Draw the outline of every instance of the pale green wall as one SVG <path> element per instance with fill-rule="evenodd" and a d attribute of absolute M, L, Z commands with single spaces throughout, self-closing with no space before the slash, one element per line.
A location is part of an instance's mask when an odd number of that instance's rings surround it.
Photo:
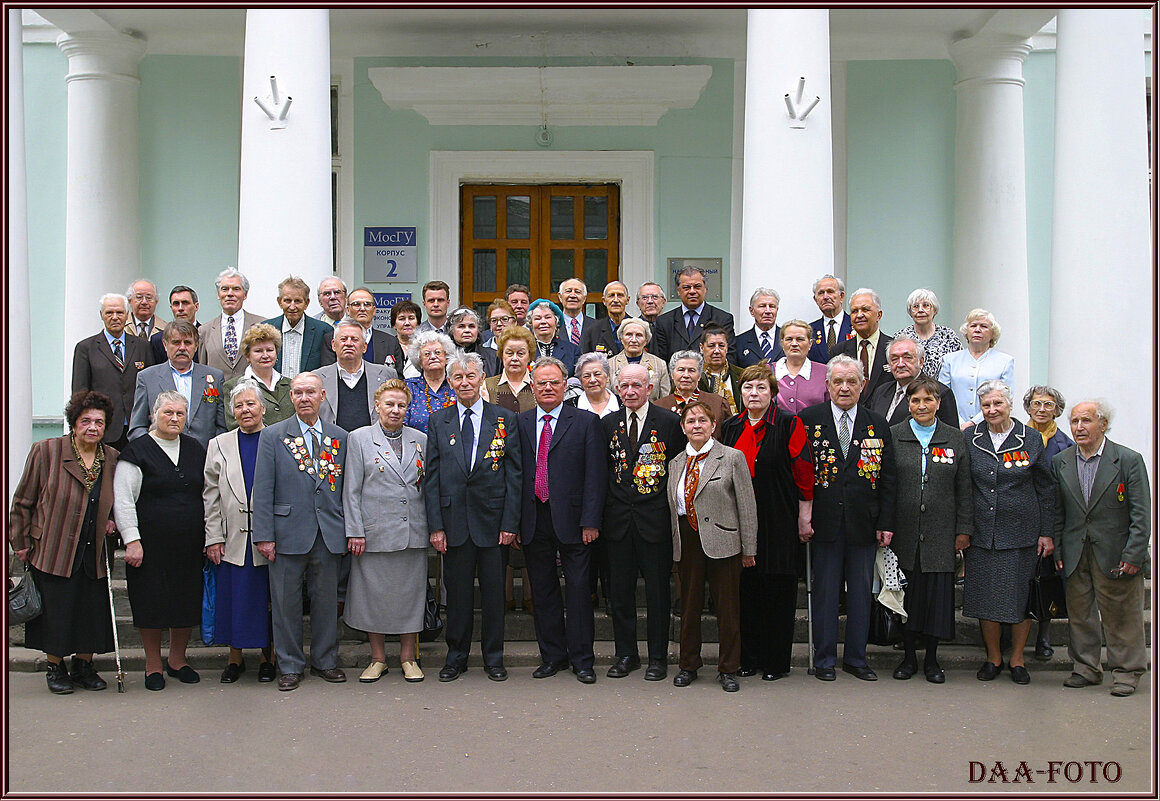
<path fill-rule="evenodd" d="M 1055 52 L 1030 54 L 1024 66 L 1024 108 L 1026 168 L 1028 272 L 1030 291 L 1030 318 L 1031 338 L 1030 347 L 1031 365 L 1030 380 L 1035 383 L 1047 382 L 1049 363 L 1050 311 L 1054 159 L 1054 116 Z"/>

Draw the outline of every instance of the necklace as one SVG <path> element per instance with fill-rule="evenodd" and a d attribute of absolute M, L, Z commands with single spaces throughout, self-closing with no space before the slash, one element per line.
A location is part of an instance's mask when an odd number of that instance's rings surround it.
<path fill-rule="evenodd" d="M 429 385 L 424 377 L 424 400 L 429 419 L 436 409 L 432 405 L 431 398 L 433 393 L 437 399 L 440 391 L 447 385 L 443 383 L 438 391 L 432 393 Z M 446 408 L 452 405 L 456 402 L 454 393 L 447 393 L 442 398 L 439 408 Z"/>
<path fill-rule="evenodd" d="M 94 460 L 91 468 L 86 467 L 77 447 L 74 435 L 70 434 L 69 438 L 74 455 L 81 470 L 86 490 L 91 491 L 101 474 L 104 460 L 103 448 L 99 444 L 96 450 Z"/>

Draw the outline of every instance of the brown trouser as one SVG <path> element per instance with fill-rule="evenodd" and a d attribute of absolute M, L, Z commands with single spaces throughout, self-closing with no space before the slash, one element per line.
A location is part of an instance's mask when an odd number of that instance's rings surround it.
<path fill-rule="evenodd" d="M 741 652 L 739 587 L 741 571 L 741 554 L 721 559 L 707 557 L 702 548 L 699 534 L 688 524 L 686 517 L 681 515 L 678 524 L 681 540 L 681 560 L 676 564 L 682 591 L 681 606 L 682 610 L 679 669 L 696 670 L 702 666 L 701 649 L 702 640 L 701 617 L 704 601 L 704 585 L 707 578 L 715 603 L 719 634 L 718 672 L 734 673 L 739 669 Z"/>
<path fill-rule="evenodd" d="M 1101 652 L 1101 622 L 1107 647 L 1107 660 L 1114 682 L 1136 687 L 1140 677 L 1148 668 L 1148 655 L 1145 643 L 1143 611 L 1144 587 L 1142 571 L 1130 577 L 1110 578 L 1097 565 L 1089 542 L 1084 542 L 1078 564 L 1066 581 L 1066 596 L 1069 619 L 1069 655 L 1074 661 L 1073 671 L 1090 681 L 1098 682 L 1102 679 Z"/>

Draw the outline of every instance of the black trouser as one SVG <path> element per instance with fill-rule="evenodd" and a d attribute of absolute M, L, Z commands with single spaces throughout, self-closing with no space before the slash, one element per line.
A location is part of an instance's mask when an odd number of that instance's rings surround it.
<path fill-rule="evenodd" d="M 672 541 L 668 538 L 658 543 L 646 542 L 637 532 L 635 523 L 630 522 L 628 529 L 619 540 L 607 539 L 606 543 L 610 566 L 610 595 L 615 643 L 617 657 L 639 657 L 636 606 L 636 587 L 638 575 L 643 576 L 645 586 L 648 656 L 650 662 L 667 663 L 670 615 L 670 577 L 672 569 Z"/>
<path fill-rule="evenodd" d="M 445 664 L 462 668 L 466 666 L 472 641 L 474 610 L 474 579 L 478 576 L 480 591 L 481 629 L 481 650 L 485 666 L 502 666 L 504 639 L 504 586 L 507 549 L 501 546 L 479 547 L 469 537 L 463 545 L 449 546 L 443 560 L 443 577 L 447 600 L 445 634 L 448 650 Z"/>
<path fill-rule="evenodd" d="M 535 601 L 533 617 L 543 663 L 561 665 L 569 661 L 574 669 L 593 669 L 594 616 L 589 584 L 590 551 L 582 542 L 567 544 L 558 541 L 552 522 L 550 504 L 536 500 L 537 521 L 532 541 L 522 545 Z M 564 573 L 565 589 L 562 597 L 556 565 L 557 553 Z"/>

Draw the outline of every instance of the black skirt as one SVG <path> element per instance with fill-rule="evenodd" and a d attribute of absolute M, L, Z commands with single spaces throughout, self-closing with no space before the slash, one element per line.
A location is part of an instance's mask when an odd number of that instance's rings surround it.
<path fill-rule="evenodd" d="M 43 573 L 30 565 L 28 575 L 32 577 L 42 597 L 43 613 L 25 624 L 25 647 L 62 657 L 78 653 L 107 653 L 113 650 L 114 644 L 109 602 L 107 578 L 91 578 L 82 566 L 78 564 L 69 578 Z M 91 545 L 84 555 L 95 563 Z"/>
<path fill-rule="evenodd" d="M 935 637 L 942 640 L 953 640 L 955 635 L 954 590 L 954 572 L 924 572 L 903 570 L 907 583 L 904 595 L 904 607 L 908 616 L 904 628 L 908 633 Z"/>

